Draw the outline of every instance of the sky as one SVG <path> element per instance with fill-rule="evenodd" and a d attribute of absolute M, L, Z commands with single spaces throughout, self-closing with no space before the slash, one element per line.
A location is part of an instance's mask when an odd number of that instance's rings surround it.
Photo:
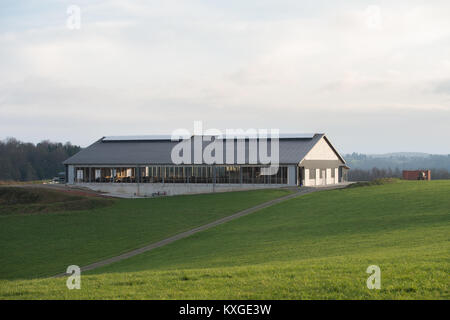
<path fill-rule="evenodd" d="M 104 136 L 121 135 L 169 134 L 180 127 L 193 131 L 194 121 L 202 121 L 205 128 L 230 129 L 278 129 L 286 133 L 325 133 L 341 153 L 424 152 L 442 154 L 450 154 L 450 1 L 401 1 L 326 1 L 270 0 L 238 1 L 163 0 L 157 1 L 91 1 L 1 0 L 0 5 L 0 139 L 14 137 L 27 142 L 38 142 L 46 139 L 86 146 Z"/>

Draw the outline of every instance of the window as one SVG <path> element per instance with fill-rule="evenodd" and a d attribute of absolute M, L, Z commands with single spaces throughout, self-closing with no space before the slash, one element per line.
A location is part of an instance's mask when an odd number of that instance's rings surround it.
<path fill-rule="evenodd" d="M 83 170 L 77 170 L 76 173 L 77 181 L 80 182 L 83 180 Z"/>

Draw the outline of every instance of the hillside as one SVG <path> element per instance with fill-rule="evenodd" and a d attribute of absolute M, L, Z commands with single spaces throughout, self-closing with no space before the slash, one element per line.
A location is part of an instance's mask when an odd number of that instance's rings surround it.
<path fill-rule="evenodd" d="M 32 278 L 50 276 L 63 272 L 68 265 L 73 264 L 84 265 L 101 260 L 184 231 L 267 201 L 289 194 L 290 190 L 264 190 L 169 197 L 146 199 L 117 199 L 110 205 L 105 207 L 83 208 L 68 211 L 63 207 L 54 208 L 57 198 L 67 199 L 67 195 L 61 194 L 55 196 L 54 191 L 40 190 L 44 195 L 27 204 L 22 204 L 22 208 L 12 208 L 0 203 L 0 275 L 0 279 Z M 44 206 L 39 214 L 22 214 L 34 206 Z M 25 194 L 22 198 L 33 198 L 34 194 Z M 80 197 L 80 201 L 89 197 Z M 52 199 L 51 203 L 44 199 Z"/>
<path fill-rule="evenodd" d="M 0 216 L 5 215 L 20 215 L 36 213 L 63 212 L 82 210 L 91 210 L 97 208 L 104 207 L 113 204 L 113 200 L 97 197 L 80 195 L 75 192 L 63 192 L 42 187 L 25 186 L 21 187 L 4 187 L 0 186 Z"/>
<path fill-rule="evenodd" d="M 82 290 L 67 291 L 64 279 L 43 279 L 27 281 L 0 281 L 0 298 L 87 298 L 204 299 L 342 299 L 378 298 L 385 299 L 442 299 L 449 298 L 448 280 L 450 243 L 448 237 L 450 230 L 450 181 L 417 182 L 401 181 L 387 184 L 318 192 L 293 199 L 135 257 L 93 271 L 82 276 Z M 367 266 L 377 264 L 382 271 L 382 290 L 373 291 L 366 288 Z"/>

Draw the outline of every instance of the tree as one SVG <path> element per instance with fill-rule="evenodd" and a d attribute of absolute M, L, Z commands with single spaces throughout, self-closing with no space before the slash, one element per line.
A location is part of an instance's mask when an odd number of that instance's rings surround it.
<path fill-rule="evenodd" d="M 0 139 L 0 180 L 10 180 L 25 181 L 47 179 L 57 176 L 59 172 L 64 171 L 63 161 L 81 150 L 80 146 L 75 146 L 68 142 L 64 144 L 51 142 L 47 140 L 37 144 L 21 142 L 14 138 L 8 138 L 2 142 Z"/>

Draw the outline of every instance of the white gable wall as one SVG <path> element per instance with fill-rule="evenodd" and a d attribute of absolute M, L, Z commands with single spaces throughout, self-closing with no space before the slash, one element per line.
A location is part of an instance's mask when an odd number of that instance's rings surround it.
<path fill-rule="evenodd" d="M 307 160 L 339 160 L 339 158 L 333 150 L 326 141 L 322 138 L 310 151 L 306 156 L 304 159 Z"/>
<path fill-rule="evenodd" d="M 329 168 L 325 169 L 305 169 L 304 186 L 318 186 L 331 184 L 335 184 L 339 183 L 338 172 L 338 168 Z M 323 137 L 310 151 L 305 157 L 304 160 L 336 160 L 340 161 L 339 157 Z M 315 179 L 309 179 L 309 170 L 315 170 Z M 335 176 L 332 178 L 332 170 Z"/>

